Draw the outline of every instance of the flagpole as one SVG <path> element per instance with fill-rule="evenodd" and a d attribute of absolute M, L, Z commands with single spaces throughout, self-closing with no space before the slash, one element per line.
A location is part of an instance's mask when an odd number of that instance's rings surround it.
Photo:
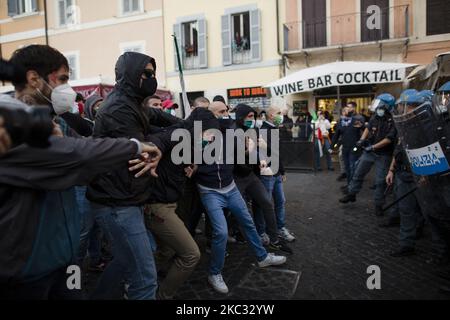
<path fill-rule="evenodd" d="M 187 95 L 185 87 L 185 83 L 183 71 L 179 49 L 178 42 L 175 34 L 171 36 L 173 36 L 175 44 L 176 55 L 177 57 L 177 62 L 179 70 L 179 75 L 181 88 L 182 92 L 182 96 L 184 111 L 184 119 L 188 118 L 191 112 L 191 107 Z"/>

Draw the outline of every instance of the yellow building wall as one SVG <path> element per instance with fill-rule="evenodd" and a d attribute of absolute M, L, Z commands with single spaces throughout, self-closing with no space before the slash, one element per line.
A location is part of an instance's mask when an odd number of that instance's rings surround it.
<path fill-rule="evenodd" d="M 261 12 L 262 63 L 281 59 L 277 51 L 276 1 L 258 0 L 217 0 L 213 1 L 205 0 L 189 0 L 185 1 L 165 0 L 163 4 L 164 8 L 165 53 L 168 88 L 175 91 L 180 91 L 178 76 L 174 74 L 174 46 L 172 38 L 173 27 L 178 17 L 204 14 L 207 22 L 207 47 L 208 69 L 200 69 L 195 71 L 203 74 L 185 75 L 187 91 L 207 91 L 211 89 L 223 89 L 250 86 L 262 86 L 280 78 L 280 66 L 253 68 L 251 64 L 241 66 L 244 70 L 226 71 L 230 69 L 222 66 L 222 51 L 221 16 L 225 14 L 226 9 L 256 4 Z M 207 72 L 210 68 L 220 69 L 220 72 Z"/>

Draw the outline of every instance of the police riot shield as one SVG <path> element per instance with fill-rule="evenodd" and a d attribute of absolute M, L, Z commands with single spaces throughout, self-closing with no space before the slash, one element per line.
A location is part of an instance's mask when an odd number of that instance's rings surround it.
<path fill-rule="evenodd" d="M 425 103 L 408 113 L 394 116 L 394 119 L 398 133 L 398 136 L 406 152 L 413 173 L 415 177 L 418 188 L 416 192 L 423 213 L 438 219 L 450 220 L 450 138 L 449 133 L 450 123 L 446 121 L 435 113 L 431 103 Z"/>

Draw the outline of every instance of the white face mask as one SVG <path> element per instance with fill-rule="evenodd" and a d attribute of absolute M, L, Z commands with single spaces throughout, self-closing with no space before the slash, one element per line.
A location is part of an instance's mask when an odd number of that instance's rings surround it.
<path fill-rule="evenodd" d="M 76 93 L 69 84 L 65 84 L 57 87 L 52 90 L 51 99 L 51 103 L 56 114 L 60 115 L 71 111 L 76 99 Z"/>
<path fill-rule="evenodd" d="M 176 111 L 175 110 L 171 110 L 170 113 L 172 116 L 176 116 Z"/>
<path fill-rule="evenodd" d="M 263 120 L 256 120 L 256 126 L 257 128 L 261 128 L 264 122 Z"/>

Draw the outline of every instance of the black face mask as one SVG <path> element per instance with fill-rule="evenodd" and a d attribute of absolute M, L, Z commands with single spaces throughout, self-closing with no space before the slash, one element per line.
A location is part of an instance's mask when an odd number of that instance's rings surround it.
<path fill-rule="evenodd" d="M 141 87 L 138 89 L 141 96 L 145 98 L 153 95 L 156 93 L 158 85 L 157 79 L 152 77 L 151 78 L 143 79 L 142 79 L 141 83 Z"/>
<path fill-rule="evenodd" d="M 234 121 L 233 119 L 219 119 L 218 122 L 219 120 L 220 129 L 223 130 L 224 130 L 232 128 Z"/>

